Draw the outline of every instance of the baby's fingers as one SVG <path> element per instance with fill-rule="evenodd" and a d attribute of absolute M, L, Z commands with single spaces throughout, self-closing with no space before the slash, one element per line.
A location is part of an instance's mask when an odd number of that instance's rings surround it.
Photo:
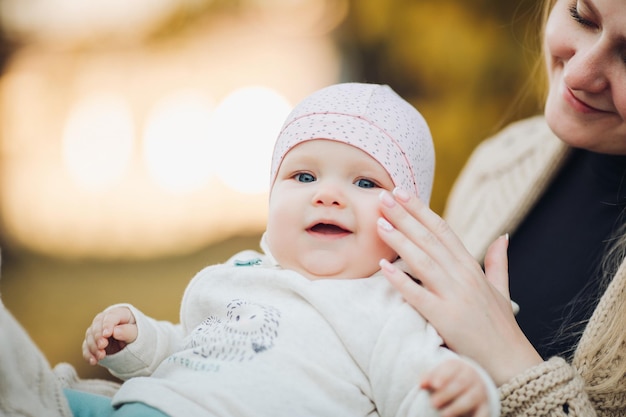
<path fill-rule="evenodd" d="M 444 417 L 463 416 L 467 415 L 478 416 L 488 412 L 489 407 L 487 390 L 477 371 L 467 363 L 457 359 L 452 359 L 439 365 L 424 376 L 421 384 L 422 388 L 429 390 L 433 407 L 439 410 Z"/>
<path fill-rule="evenodd" d="M 96 364 L 98 360 L 102 359 L 105 355 L 105 349 L 108 344 L 108 339 L 102 336 L 102 331 L 100 325 L 96 324 L 88 328 L 85 333 L 85 337 L 82 346 L 82 352 L 85 360 L 92 365 Z"/>
<path fill-rule="evenodd" d="M 135 321 L 131 311 L 126 307 L 116 307 L 104 311 L 96 315 L 85 333 L 85 338 L 82 347 L 83 358 L 89 363 L 94 365 L 100 360 L 113 351 L 118 351 L 119 347 L 118 343 L 114 343 L 115 346 L 111 346 L 111 341 L 117 338 L 114 333 L 117 327 L 122 326 L 122 329 L 116 331 L 121 339 L 119 339 L 123 344 L 128 343 L 136 338 L 136 329 L 124 329 L 124 326 L 131 326 L 127 323 L 134 323 Z"/>
<path fill-rule="evenodd" d="M 133 324 L 135 323 L 135 319 L 131 311 L 128 307 L 115 307 L 109 309 L 102 313 L 102 331 L 104 337 L 109 337 L 113 336 L 114 328 L 119 325 Z"/>
<path fill-rule="evenodd" d="M 456 395 L 449 397 L 448 401 L 442 402 L 441 398 L 437 398 L 437 393 L 433 393 L 431 396 L 431 400 L 434 407 L 438 409 L 442 417 L 448 417 L 467 416 L 480 417 L 489 415 L 489 411 L 487 399 L 482 396 L 481 392 L 474 387 L 467 387 L 468 389 L 460 392 Z"/>
<path fill-rule="evenodd" d="M 105 356 L 105 351 L 95 348 L 93 343 L 88 342 L 86 338 L 82 344 L 82 354 L 84 359 L 91 365 L 96 365 L 99 360 Z"/>
<path fill-rule="evenodd" d="M 125 324 L 116 326 L 113 330 L 113 338 L 121 342 L 127 343 L 131 343 L 135 341 L 138 335 L 137 325 L 133 324 Z"/>

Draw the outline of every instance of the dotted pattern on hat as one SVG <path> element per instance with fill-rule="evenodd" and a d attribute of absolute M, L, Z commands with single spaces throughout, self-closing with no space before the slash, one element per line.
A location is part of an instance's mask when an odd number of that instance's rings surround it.
<path fill-rule="evenodd" d="M 429 203 L 434 174 L 434 150 L 431 134 L 426 121 L 416 109 L 386 85 L 358 83 L 344 83 L 330 86 L 317 91 L 300 102 L 288 116 L 275 144 L 271 169 L 271 186 L 274 183 L 279 167 L 288 151 L 298 144 L 308 140 L 325 139 L 341 142 L 354 146 L 366 152 L 381 164 L 389 174 L 395 185 L 418 196 L 424 202 Z"/>

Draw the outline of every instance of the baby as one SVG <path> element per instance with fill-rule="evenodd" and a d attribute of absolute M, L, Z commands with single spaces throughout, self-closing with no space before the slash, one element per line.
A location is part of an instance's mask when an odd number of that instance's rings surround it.
<path fill-rule="evenodd" d="M 268 225 L 261 242 L 263 253 L 248 250 L 237 254 L 225 263 L 205 268 L 192 279 L 183 296 L 179 324 L 153 320 L 129 304 L 114 305 L 96 316 L 83 343 L 83 356 L 92 364 L 99 363 L 125 381 L 111 402 L 69 389 L 66 393 L 76 417 L 86 410 L 102 409 L 103 415 L 113 415 L 131 407 L 146 416 L 368 416 L 499 416 L 499 401 L 494 384 L 481 369 L 447 349 L 433 327 L 411 308 L 381 274 L 379 264 L 382 258 L 403 269 L 402 261 L 378 236 L 381 191 L 399 188 L 429 202 L 434 170 L 434 150 L 428 126 L 417 110 L 385 85 L 348 83 L 329 86 L 304 99 L 289 115 L 277 139 L 272 160 Z"/>

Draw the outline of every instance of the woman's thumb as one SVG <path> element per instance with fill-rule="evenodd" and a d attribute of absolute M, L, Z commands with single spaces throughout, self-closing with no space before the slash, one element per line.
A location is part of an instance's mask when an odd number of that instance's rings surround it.
<path fill-rule="evenodd" d="M 487 251 L 484 264 L 485 268 L 485 272 L 487 279 L 506 299 L 510 299 L 509 287 L 508 264 L 508 258 L 507 253 L 509 242 L 509 236 L 508 233 L 501 236 L 490 245 Z"/>

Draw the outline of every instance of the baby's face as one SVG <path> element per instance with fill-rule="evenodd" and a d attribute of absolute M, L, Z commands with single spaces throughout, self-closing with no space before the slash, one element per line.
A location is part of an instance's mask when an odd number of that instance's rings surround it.
<path fill-rule="evenodd" d="M 382 257 L 392 262 L 398 255 L 380 239 L 377 233 L 377 220 L 380 216 L 379 195 L 382 189 L 393 190 L 394 184 L 387 171 L 374 159 L 362 150 L 343 143 L 321 139 L 300 143 L 287 153 L 280 167 L 270 196 L 267 238 L 272 255 L 283 268 L 295 270 L 310 279 L 344 279 L 368 277 L 379 269 L 378 263 Z"/>

